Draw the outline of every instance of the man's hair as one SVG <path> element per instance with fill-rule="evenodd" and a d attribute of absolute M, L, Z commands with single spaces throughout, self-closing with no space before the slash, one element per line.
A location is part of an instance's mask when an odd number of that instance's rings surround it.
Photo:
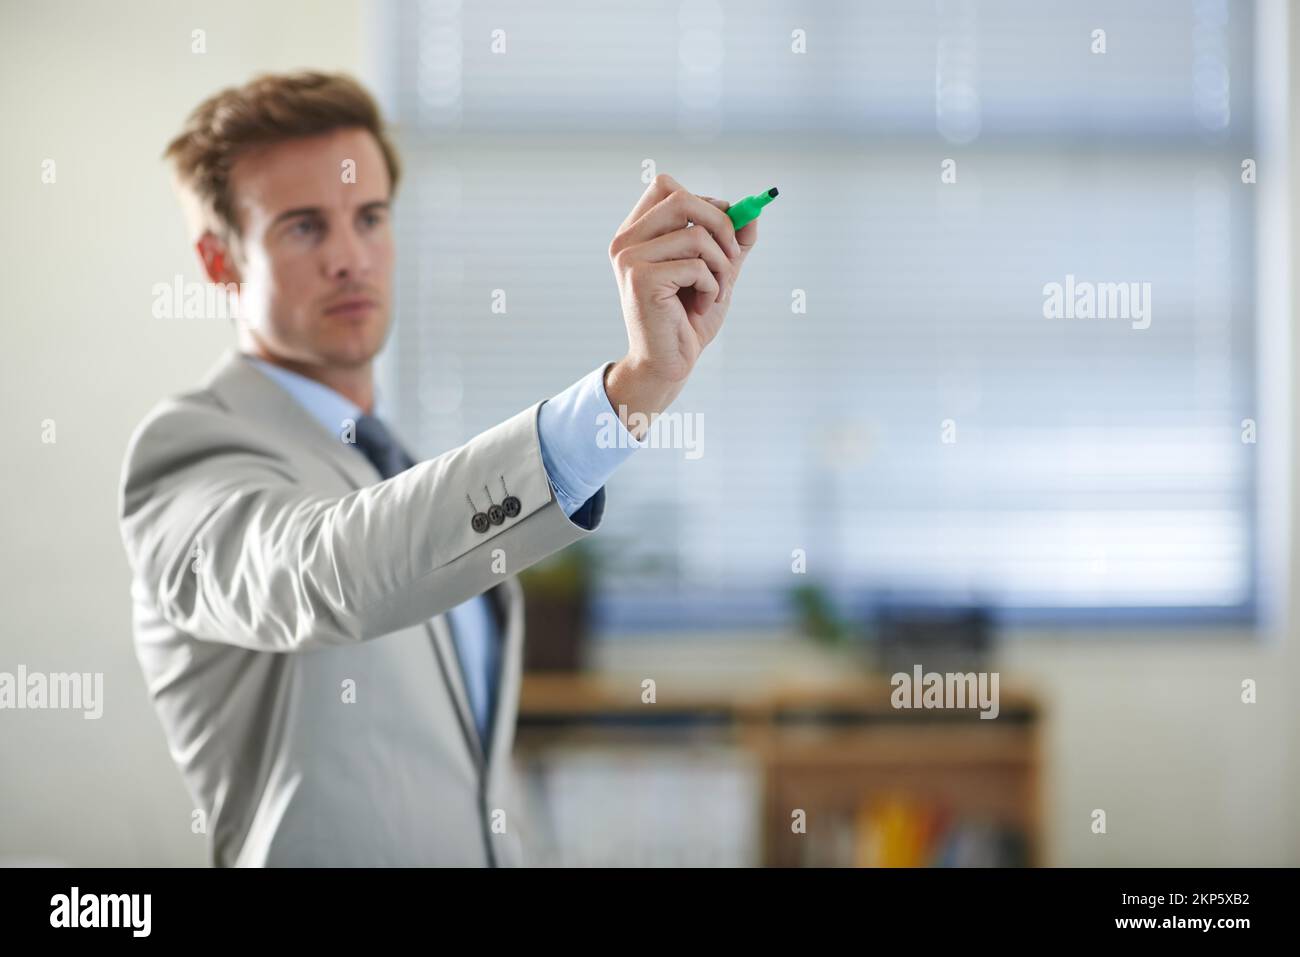
<path fill-rule="evenodd" d="M 201 103 L 189 116 L 183 130 L 168 146 L 163 156 L 171 161 L 180 184 L 197 201 L 202 215 L 227 238 L 238 238 L 240 231 L 229 174 L 237 158 L 251 148 L 349 127 L 370 131 L 380 146 L 394 191 L 401 171 L 397 153 L 387 134 L 381 113 L 373 98 L 357 81 L 343 74 L 297 72 L 288 74 L 263 74 L 240 86 L 222 90 Z"/>

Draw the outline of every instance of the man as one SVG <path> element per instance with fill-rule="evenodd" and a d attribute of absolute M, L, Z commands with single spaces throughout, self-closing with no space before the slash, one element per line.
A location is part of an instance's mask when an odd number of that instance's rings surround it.
<path fill-rule="evenodd" d="M 133 573 L 136 649 L 173 755 L 205 823 L 214 865 L 497 865 L 522 863 L 524 820 L 510 761 L 522 659 L 522 595 L 513 575 L 600 527 L 608 475 L 644 440 L 646 419 L 670 405 L 723 321 L 738 272 L 757 237 L 756 223 L 735 232 L 721 202 L 691 194 L 666 175 L 655 178 L 609 245 L 628 335 L 628 351 L 567 388 L 435 458 L 414 463 L 376 414 L 372 363 L 388 335 L 393 252 L 389 215 L 400 166 L 375 104 L 360 86 L 344 76 L 305 73 L 262 77 L 201 103 L 168 149 L 206 277 L 237 291 L 237 345 L 195 390 L 161 403 L 134 432 L 124 466 L 120 524 Z M 624 447 L 598 448 L 597 434 L 612 412 L 629 431 Z"/>

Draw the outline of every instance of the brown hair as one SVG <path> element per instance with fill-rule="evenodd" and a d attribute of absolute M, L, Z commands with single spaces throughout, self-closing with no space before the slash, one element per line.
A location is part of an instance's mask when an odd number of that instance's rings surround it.
<path fill-rule="evenodd" d="M 192 194 L 202 210 L 229 239 L 239 236 L 239 225 L 228 179 L 235 160 L 249 148 L 350 127 L 363 128 L 376 137 L 395 190 L 401 169 L 396 150 L 389 139 L 377 103 L 359 83 L 346 75 L 304 71 L 287 74 L 263 74 L 239 87 L 227 88 L 208 98 L 191 113 L 181 134 L 171 141 L 163 155 L 172 162 L 181 186 Z"/>

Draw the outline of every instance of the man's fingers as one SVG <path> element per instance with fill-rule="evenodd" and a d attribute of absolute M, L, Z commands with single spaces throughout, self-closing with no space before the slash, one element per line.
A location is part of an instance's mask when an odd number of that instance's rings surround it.
<path fill-rule="evenodd" d="M 703 259 L 711 271 L 723 285 L 733 282 L 735 266 L 707 230 L 696 228 L 687 229 L 683 228 L 634 246 L 625 247 L 619 256 L 629 262 L 662 262 L 671 260 L 695 258 Z"/>
<path fill-rule="evenodd" d="M 705 262 L 700 259 L 683 259 L 649 264 L 644 269 L 644 275 L 647 280 L 657 285 L 661 285 L 673 295 L 682 288 L 691 287 L 715 300 L 720 290 L 720 286 Z"/>
<path fill-rule="evenodd" d="M 743 251 L 746 255 L 749 250 L 757 242 L 758 220 L 753 220 L 735 233 L 737 241 Z M 725 213 L 730 207 L 730 202 L 712 197 L 700 195 L 702 198 L 716 206 Z"/>
<path fill-rule="evenodd" d="M 668 196 L 673 192 L 682 188 L 678 182 L 666 174 L 657 175 L 644 192 L 631 212 L 620 227 L 619 233 L 628 228 L 650 209 Z"/>
<path fill-rule="evenodd" d="M 625 268 L 633 262 L 654 264 L 653 268 L 637 270 L 642 278 L 667 275 L 661 267 L 675 262 L 698 263 L 686 267 L 689 272 L 672 272 L 674 280 L 687 278 L 683 285 L 694 287 L 701 295 L 711 294 L 716 303 L 734 287 L 743 262 L 757 238 L 757 225 L 753 222 L 737 232 L 726 212 L 732 203 L 718 198 L 690 193 L 668 174 L 659 174 L 646 190 L 618 231 L 610 247 L 610 255 Z M 708 273 L 708 280 L 697 281 L 701 267 Z"/>
<path fill-rule="evenodd" d="M 757 243 L 757 236 L 758 224 L 756 219 L 734 233 L 742 254 L 732 260 L 734 270 L 731 280 L 731 288 L 733 288 L 738 278 L 739 273 L 751 249 Z M 702 196 L 706 200 L 716 206 L 725 213 L 731 206 L 730 202 L 712 197 Z"/>
<path fill-rule="evenodd" d="M 644 214 L 619 238 L 624 245 L 634 245 L 685 227 L 688 221 L 708 230 L 729 257 L 739 256 L 741 252 L 730 218 L 715 205 L 695 195 L 679 189 L 662 200 Z"/>

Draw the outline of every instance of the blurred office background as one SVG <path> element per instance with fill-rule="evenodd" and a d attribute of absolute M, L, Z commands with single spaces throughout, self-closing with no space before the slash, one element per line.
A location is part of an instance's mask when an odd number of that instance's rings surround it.
<path fill-rule="evenodd" d="M 1291 204 L 1300 19 L 1282 0 L 1094 2 L 483 4 L 394 2 L 50 5 L 3 10 L 5 265 L 16 301 L 3 361 L 11 467 L 3 518 L 6 618 L 0 669 L 104 671 L 109 704 L 99 723 L 61 712 L 0 712 L 0 859 L 99 864 L 202 864 L 205 854 L 135 665 L 114 497 L 129 430 L 161 394 L 189 387 L 230 339 L 224 320 L 154 320 L 152 284 L 197 276 L 158 153 L 198 99 L 258 72 L 307 66 L 355 72 L 379 95 L 402 145 L 397 323 L 380 368 L 384 399 L 403 435 L 425 455 L 449 449 L 622 353 L 626 341 L 606 246 L 656 170 L 698 192 L 732 199 L 778 185 L 724 328 L 672 410 L 691 420 L 697 448 L 645 448 L 612 479 L 601 533 L 526 577 L 530 664 L 516 745 L 539 859 L 562 863 L 1211 865 L 1300 863 L 1300 715 L 1290 691 L 1300 660 L 1290 582 L 1295 555 L 1291 397 L 1300 356 L 1290 334 L 1296 216 Z M 913 666 L 999 672 L 1000 717 L 891 709 L 888 675 Z M 1044 285 L 1077 281 L 1151 283 L 1150 328 L 1124 320 L 1044 319 Z M 43 158 L 59 157 L 58 188 L 39 184 Z M 43 418 L 59 421 L 58 445 L 39 443 Z M 1257 703 L 1241 703 L 1243 680 L 1258 682 Z M 205 30 L 206 53 L 191 53 L 192 30 Z"/>

